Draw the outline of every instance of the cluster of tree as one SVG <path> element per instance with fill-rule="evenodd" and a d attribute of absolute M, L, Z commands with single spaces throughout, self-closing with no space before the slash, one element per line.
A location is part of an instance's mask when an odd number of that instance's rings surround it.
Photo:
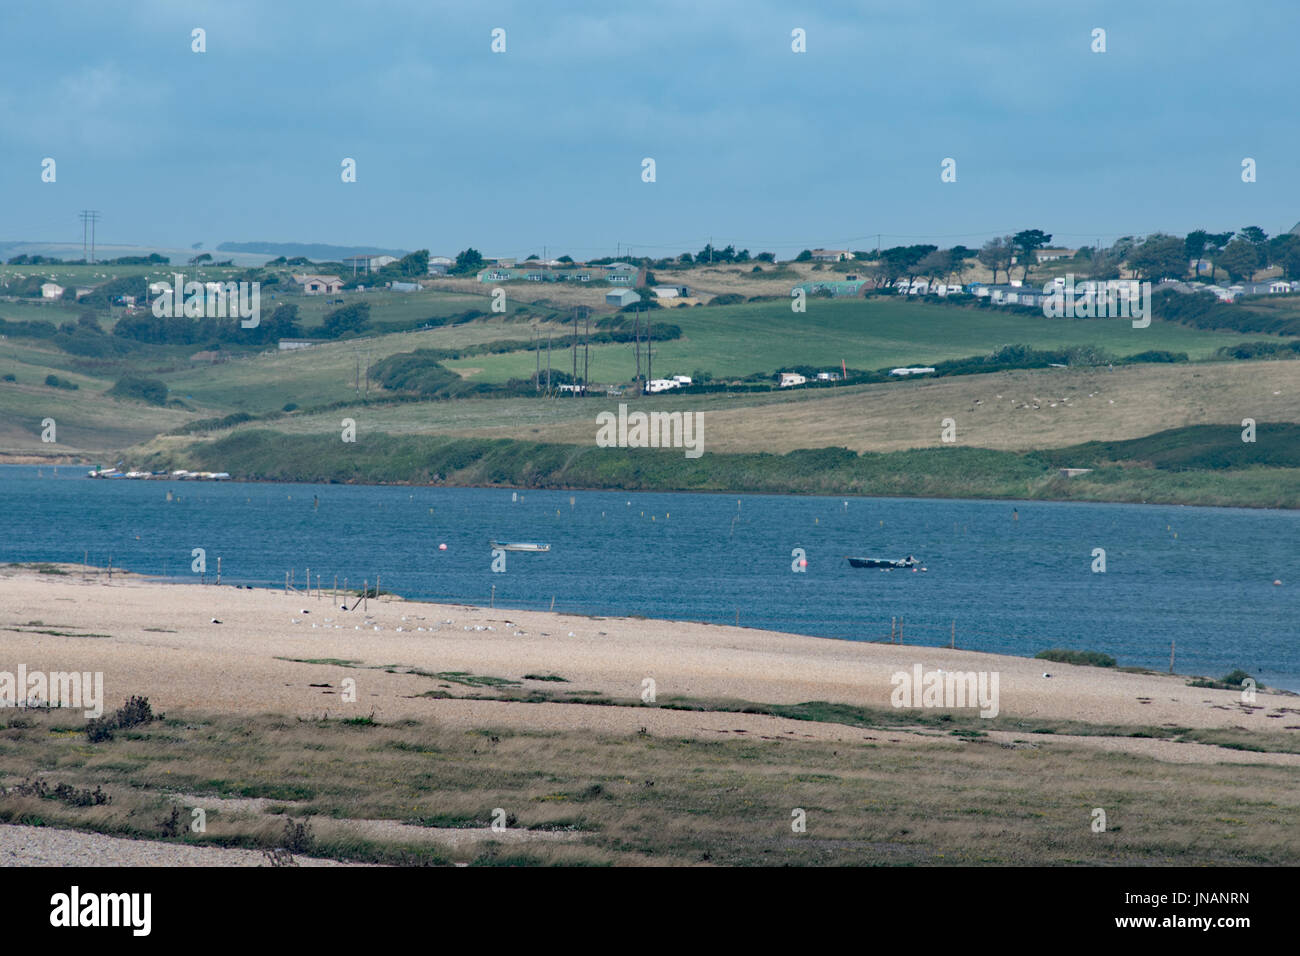
<path fill-rule="evenodd" d="M 752 260 L 748 249 L 737 250 L 731 244 L 721 249 L 717 249 L 710 242 L 691 258 L 688 252 L 678 259 L 684 264 L 692 262 L 700 265 L 733 263 L 737 264 L 746 263 Z"/>
<path fill-rule="evenodd" d="M 129 374 L 120 378 L 107 393 L 115 397 L 145 402 L 149 404 L 161 406 L 166 404 L 168 399 L 168 387 L 163 381 L 134 374 Z"/>
<path fill-rule="evenodd" d="M 335 339 L 360 332 L 370 325 L 370 305 L 367 301 L 344 306 L 329 313 L 325 316 L 322 326 L 316 333 L 319 338 Z"/>
<path fill-rule="evenodd" d="M 475 273 L 484 267 L 484 260 L 481 254 L 471 246 L 457 254 L 455 265 L 447 271 L 452 275 L 463 275 Z"/>
<path fill-rule="evenodd" d="M 98 260 L 92 264 L 110 266 L 141 265 L 163 265 L 170 264 L 170 258 L 154 253 L 147 256 L 124 256 L 106 260 Z M 6 263 L 10 265 L 89 265 L 85 259 L 67 260 L 39 255 L 24 254 L 10 258 Z"/>
<path fill-rule="evenodd" d="M 1186 294 L 1170 289 L 1157 289 L 1153 295 L 1153 309 L 1162 319 L 1201 329 L 1283 335 L 1300 335 L 1300 316 L 1271 309 L 1258 310 L 1238 305 L 1225 304 L 1209 293 Z"/>
<path fill-rule="evenodd" d="M 303 332 L 298 322 L 298 305 L 281 304 L 269 316 L 263 315 L 255 328 L 244 329 L 239 318 L 189 318 L 182 316 L 156 316 L 150 311 L 128 315 L 118 320 L 113 329 L 113 335 L 138 342 L 159 345 L 189 345 L 226 343 L 241 345 L 264 345 L 286 338 L 302 338 Z"/>
<path fill-rule="evenodd" d="M 145 278 L 141 276 L 130 276 L 113 279 L 98 286 L 80 299 L 80 303 L 90 308 L 108 309 L 116 297 L 125 296 L 133 297 L 138 301 L 142 301 L 147 297 L 148 287 Z"/>

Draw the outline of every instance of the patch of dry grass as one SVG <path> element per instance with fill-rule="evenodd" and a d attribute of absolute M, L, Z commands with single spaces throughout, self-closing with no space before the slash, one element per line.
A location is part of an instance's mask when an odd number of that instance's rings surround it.
<path fill-rule="evenodd" d="M 310 821 L 309 854 L 403 864 L 695 864 L 1293 864 L 1300 860 L 1300 836 L 1293 824 L 1300 802 L 1294 767 L 1169 763 L 1086 749 L 1030 733 L 1010 745 L 971 735 L 908 741 L 906 733 L 864 728 L 859 742 L 832 742 L 723 731 L 716 740 L 484 726 L 466 731 L 423 720 L 371 723 L 275 716 L 174 715 L 93 746 L 65 714 L 33 711 L 0 730 L 0 773 L 7 788 L 32 778 L 106 792 L 112 802 L 88 808 L 18 792 L 0 797 L 0 820 L 90 829 L 112 834 L 266 848 L 286 845 L 285 820 Z M 207 833 L 189 831 L 192 807 L 206 808 Z M 1091 832 L 1092 810 L 1106 810 L 1108 831 Z M 806 833 L 791 829 L 797 809 L 806 814 Z M 505 835 L 489 829 L 495 815 L 508 821 Z"/>

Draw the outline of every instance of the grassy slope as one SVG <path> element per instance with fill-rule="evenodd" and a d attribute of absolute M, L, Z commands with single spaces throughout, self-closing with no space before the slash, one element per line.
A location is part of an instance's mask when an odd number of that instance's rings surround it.
<path fill-rule="evenodd" d="M 842 449 L 828 448 L 788 454 L 708 454 L 692 461 L 674 449 L 617 449 L 479 439 L 455 439 L 362 432 L 355 443 L 340 442 L 337 432 L 326 435 L 292 435 L 249 427 L 214 441 L 175 442 L 143 457 L 146 467 L 190 466 L 268 480 L 430 483 L 565 488 L 714 491 L 1130 501 L 1283 507 L 1300 507 L 1300 425 L 1260 425 L 1257 440 L 1232 469 L 1214 467 L 1226 450 L 1241 444 L 1239 429 L 1218 425 L 1157 436 L 1121 447 L 1128 467 L 1112 464 L 1104 449 L 1093 446 L 1026 454 L 965 447 L 947 447 L 859 455 Z M 1162 458 L 1171 446 L 1196 446 L 1201 455 L 1175 463 L 1191 470 L 1151 467 L 1144 457 Z M 1096 467 L 1092 473 L 1071 479 L 1060 478 L 1058 467 L 1081 459 Z"/>
<path fill-rule="evenodd" d="M 946 494 L 968 484 L 968 475 L 897 459 L 886 472 L 865 476 L 803 475 L 790 484 L 723 466 L 715 453 L 784 452 L 799 448 L 842 446 L 858 451 L 887 451 L 938 445 L 940 418 L 955 417 L 961 446 L 1013 450 L 1060 447 L 1081 441 L 1137 438 L 1157 429 L 1196 424 L 1299 420 L 1290 361 L 1010 372 L 829 390 L 655 398 L 655 409 L 708 411 L 706 446 L 713 469 L 707 482 L 605 462 L 590 475 L 547 467 L 548 481 L 604 487 L 626 480 L 633 487 L 729 487 L 906 494 Z M 424 346 L 453 348 L 502 338 L 527 339 L 536 314 L 331 345 L 299 353 L 248 355 L 218 366 L 190 366 L 185 346 L 118 361 L 89 363 L 25 340 L 0 340 L 0 371 L 17 370 L 18 384 L 0 384 L 0 451 L 53 452 L 39 442 L 39 421 L 48 415 L 59 420 L 60 452 L 103 453 L 137 443 L 198 417 L 214 417 L 238 410 L 271 415 L 290 402 L 306 407 L 355 400 L 356 363 Z M 843 357 L 858 368 L 978 354 L 1014 341 L 1046 348 L 1085 343 L 1121 354 L 1160 347 L 1203 356 L 1243 335 L 1202 332 L 1157 322 L 1143 331 L 1119 321 L 1068 321 L 906 302 L 813 300 L 807 315 L 794 315 L 783 302 L 657 312 L 654 318 L 680 323 L 687 338 L 657 346 L 656 369 L 665 374 L 665 353 L 678 349 L 685 371 L 701 366 L 737 372 Z M 503 437 L 579 445 L 593 452 L 594 415 L 618 401 L 555 402 L 511 399 L 368 406 L 351 411 L 365 435 L 381 432 Z M 1289 504 L 1284 474 L 1191 476 L 1128 471 L 1094 475 L 1059 488 L 1040 462 L 1025 474 L 1022 460 L 1003 458 L 963 494 L 1060 496 L 1256 504 Z M 484 300 L 462 295 L 371 296 L 378 325 L 456 312 Z M 189 409 L 159 409 L 133 403 L 107 403 L 102 394 L 126 370 L 161 377 Z M 303 473 L 368 480 L 420 480 L 421 465 L 405 473 L 391 457 L 360 467 L 308 456 Z M 459 481 L 534 483 L 539 473 L 516 449 L 483 474 L 465 472 Z M 277 418 L 269 425 L 284 432 L 337 438 L 338 412 Z M 463 369 L 520 366 L 509 374 L 531 375 L 533 353 L 475 356 L 458 363 Z M 196 458 L 184 439 L 151 444 L 178 463 Z M 40 383 L 49 369 L 82 385 L 76 393 L 48 388 Z M 329 305 L 321 300 L 296 297 L 310 325 Z M 273 472 L 232 458 L 211 464 L 244 474 Z M 597 350 L 622 355 L 632 373 L 628 346 Z M 28 317 L 5 303 L 0 312 L 10 318 Z M 603 376 L 601 359 L 593 357 L 592 378 Z M 49 307 L 22 307 L 50 318 Z M 565 353 L 557 352 L 552 362 L 563 369 Z"/>
<path fill-rule="evenodd" d="M 704 412 L 706 450 L 712 452 L 787 452 L 799 448 L 841 446 L 860 451 L 888 451 L 940 445 L 942 417 L 956 419 L 959 444 L 1010 450 L 1058 447 L 1083 441 L 1142 437 L 1155 429 L 1198 424 L 1236 424 L 1243 420 L 1300 422 L 1300 405 L 1293 384 L 1300 375 L 1300 362 L 1266 361 L 1089 368 L 1029 370 L 829 388 L 739 394 L 659 395 L 641 399 L 593 397 L 584 400 L 515 398 L 425 402 L 368 407 L 354 416 L 366 429 L 394 434 L 442 434 L 590 445 L 594 440 L 597 414 L 625 402 L 635 409 Z M 329 433 L 337 427 L 340 413 L 332 411 L 275 420 L 273 428 L 296 434 Z"/>
<path fill-rule="evenodd" d="M 1124 320 L 1054 320 L 999 311 L 966 309 L 894 299 L 838 300 L 812 299 L 805 314 L 793 314 L 787 301 L 767 302 L 725 307 L 702 307 L 654 311 L 652 319 L 680 325 L 684 337 L 655 345 L 654 372 L 659 377 L 708 369 L 716 376 L 741 376 L 799 364 L 838 368 L 843 360 L 850 368 L 875 369 L 981 355 L 1005 344 L 1024 344 L 1045 350 L 1090 344 L 1121 356 L 1157 349 L 1187 353 L 1191 359 L 1205 358 L 1220 347 L 1254 337 L 1236 333 L 1205 332 L 1155 320 L 1147 329 L 1135 329 Z M 502 355 L 478 356 L 446 365 L 491 381 L 533 376 L 535 357 L 527 352 Z M 598 383 L 631 380 L 637 367 L 631 344 L 590 349 L 590 379 Z M 571 354 L 557 346 L 552 355 L 553 368 L 572 370 Z"/>

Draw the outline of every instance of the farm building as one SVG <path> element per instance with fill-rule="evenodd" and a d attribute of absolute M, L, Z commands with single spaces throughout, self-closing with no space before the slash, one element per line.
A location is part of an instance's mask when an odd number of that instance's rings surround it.
<path fill-rule="evenodd" d="M 357 255 L 342 259 L 345 264 L 352 266 L 354 275 L 357 271 L 372 272 L 396 261 L 396 257 L 388 255 Z"/>
<path fill-rule="evenodd" d="M 855 258 L 853 252 L 846 250 L 835 250 L 815 249 L 811 251 L 813 260 L 820 262 L 838 262 L 851 260 Z"/>
<path fill-rule="evenodd" d="M 64 292 L 64 287 L 56 283 L 48 282 L 40 285 L 41 297 L 49 299 L 56 299 L 61 297 Z"/>
<path fill-rule="evenodd" d="M 605 280 L 612 283 L 631 285 L 635 283 L 639 272 L 639 267 L 626 263 L 614 263 L 604 267 L 606 271 Z"/>
<path fill-rule="evenodd" d="M 688 297 L 690 294 L 687 286 L 656 286 L 651 290 L 656 299 L 674 299 Z"/>
<path fill-rule="evenodd" d="M 631 289 L 617 289 L 607 293 L 605 297 L 606 303 L 620 308 L 641 301 L 640 296 L 636 292 Z"/>
<path fill-rule="evenodd" d="M 455 260 L 446 256 L 431 256 L 428 261 L 427 273 L 430 275 L 446 275 L 455 264 Z"/>
<path fill-rule="evenodd" d="M 342 280 L 336 276 L 327 276 L 310 274 L 292 275 L 293 281 L 301 286 L 304 294 L 310 295 L 339 293 L 342 287 Z"/>

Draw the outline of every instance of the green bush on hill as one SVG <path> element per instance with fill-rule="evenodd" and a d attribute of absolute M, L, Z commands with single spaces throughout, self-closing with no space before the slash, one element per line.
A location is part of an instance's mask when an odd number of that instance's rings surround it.
<path fill-rule="evenodd" d="M 120 378 L 107 393 L 115 397 L 140 401 L 159 406 L 166 404 L 168 396 L 168 386 L 159 380 L 133 374 L 129 374 Z"/>
<path fill-rule="evenodd" d="M 1061 663 L 1111 668 L 1118 666 L 1116 659 L 1104 653 L 1087 651 L 1078 651 L 1066 649 L 1048 649 L 1035 654 L 1035 658 Z"/>

